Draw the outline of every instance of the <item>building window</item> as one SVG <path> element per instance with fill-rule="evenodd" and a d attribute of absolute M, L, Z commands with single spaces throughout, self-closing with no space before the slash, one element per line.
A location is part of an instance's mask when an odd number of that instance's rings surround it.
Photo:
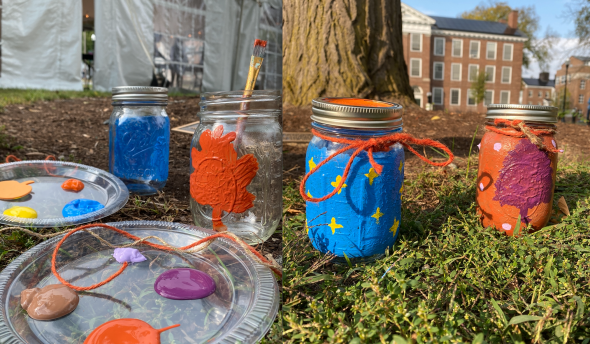
<path fill-rule="evenodd" d="M 473 93 L 471 89 L 470 88 L 467 92 L 467 105 L 469 106 L 473 106 L 477 105 L 474 98 Z"/>
<path fill-rule="evenodd" d="M 461 66 L 463 66 L 459 63 L 453 63 L 451 66 L 451 80 L 454 81 L 461 81 Z"/>
<path fill-rule="evenodd" d="M 423 96 L 422 89 L 418 86 L 413 86 L 414 96 L 415 101 L 418 106 L 422 107 L 422 102 Z"/>
<path fill-rule="evenodd" d="M 542 91 L 540 91 L 539 90 L 538 95 L 539 98 L 542 97 Z"/>
<path fill-rule="evenodd" d="M 549 97 L 549 91 L 546 91 L 545 94 L 545 98 L 548 99 L 549 99 L 550 95 Z"/>
<path fill-rule="evenodd" d="M 500 94 L 500 104 L 509 104 L 510 102 L 510 91 L 501 91 Z"/>
<path fill-rule="evenodd" d="M 503 46 L 503 60 L 506 61 L 512 61 L 513 57 L 513 44 L 511 44 L 505 43 Z"/>
<path fill-rule="evenodd" d="M 490 90 L 486 90 L 485 92 L 484 101 L 484 105 L 487 106 L 491 104 L 493 104 L 493 98 L 494 92 Z"/>
<path fill-rule="evenodd" d="M 494 83 L 495 81 L 495 66 L 487 66 L 485 67 L 486 77 L 486 82 L 490 83 Z"/>
<path fill-rule="evenodd" d="M 453 39 L 452 42 L 452 56 L 457 57 L 462 57 L 462 46 L 463 40 L 459 39 Z"/>
<path fill-rule="evenodd" d="M 434 37 L 434 55 L 437 56 L 444 56 L 445 52 L 445 38 L 440 37 L 436 37 L 435 39 Z"/>
<path fill-rule="evenodd" d="M 478 59 L 479 58 L 480 50 L 480 41 L 471 41 L 470 44 L 470 58 L 474 58 Z"/>
<path fill-rule="evenodd" d="M 511 81 L 511 67 L 502 67 L 502 78 L 501 82 L 504 83 L 510 83 Z"/>
<path fill-rule="evenodd" d="M 444 63 L 442 62 L 434 62 L 433 67 L 433 79 L 436 80 L 443 80 L 444 78 Z"/>
<path fill-rule="evenodd" d="M 476 80 L 479 70 L 479 65 L 469 65 L 468 76 L 468 81 L 472 82 Z"/>
<path fill-rule="evenodd" d="M 496 58 L 496 51 L 497 43 L 493 42 L 488 42 L 487 45 L 486 58 L 490 60 L 495 60 Z"/>
<path fill-rule="evenodd" d="M 437 87 L 433 87 L 433 104 L 438 105 L 443 105 L 443 88 Z"/>
<path fill-rule="evenodd" d="M 417 58 L 412 58 L 411 60 L 410 58 L 410 63 L 411 67 L 410 76 L 415 77 L 421 77 L 421 59 Z"/>
<path fill-rule="evenodd" d="M 532 98 L 533 94 L 533 92 L 534 91 L 530 90 L 528 92 L 528 97 L 531 98 Z"/>
<path fill-rule="evenodd" d="M 450 105 L 460 105 L 460 89 L 451 89 L 450 92 Z"/>
<path fill-rule="evenodd" d="M 419 52 L 422 51 L 422 35 L 417 33 L 412 33 L 410 34 L 411 40 L 411 51 L 415 51 Z"/>
<path fill-rule="evenodd" d="M 585 80 L 581 80 L 580 85 L 580 89 L 583 90 L 585 89 Z"/>
<path fill-rule="evenodd" d="M 580 104 L 583 104 L 584 102 L 584 95 L 579 95 L 579 99 L 578 99 Z"/>

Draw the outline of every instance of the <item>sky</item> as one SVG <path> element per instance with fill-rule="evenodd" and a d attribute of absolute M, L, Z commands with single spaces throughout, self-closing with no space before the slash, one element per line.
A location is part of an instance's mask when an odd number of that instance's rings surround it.
<path fill-rule="evenodd" d="M 552 79 L 561 65 L 570 55 L 575 54 L 575 49 L 577 45 L 577 41 L 574 34 L 574 19 L 566 17 L 566 7 L 574 2 L 571 0 L 499 0 L 507 3 L 510 7 L 515 8 L 527 6 L 534 6 L 540 21 L 537 36 L 542 39 L 548 27 L 560 37 L 556 44 L 555 49 L 549 70 Z M 411 7 L 427 15 L 432 15 L 448 17 L 457 17 L 465 11 L 471 10 L 480 4 L 489 4 L 489 0 L 455 0 L 451 1 L 439 0 L 401 0 Z M 538 63 L 533 62 L 528 70 L 523 67 L 523 77 L 538 77 L 540 70 Z"/>

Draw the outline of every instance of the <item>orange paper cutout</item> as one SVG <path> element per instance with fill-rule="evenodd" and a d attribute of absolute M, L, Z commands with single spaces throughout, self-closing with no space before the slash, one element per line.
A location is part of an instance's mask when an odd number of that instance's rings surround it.
<path fill-rule="evenodd" d="M 62 185 L 62 189 L 69 191 L 79 192 L 83 190 L 84 188 L 84 183 L 78 180 L 74 179 L 67 179 Z"/>
<path fill-rule="evenodd" d="M 2 181 L 0 184 L 0 200 L 10 200 L 17 199 L 23 197 L 27 195 L 32 191 L 32 187 L 28 184 L 34 183 L 34 181 L 27 181 L 20 183 L 16 181 Z"/>
<path fill-rule="evenodd" d="M 252 207 L 255 196 L 247 191 L 246 188 L 255 176 L 258 170 L 258 162 L 252 154 L 245 155 L 238 159 L 237 154 L 231 142 L 235 140 L 236 132 L 231 132 L 223 136 L 223 126 L 218 126 L 212 132 L 208 129 L 201 134 L 199 141 L 201 147 L 200 151 L 193 147 L 191 154 L 194 170 L 190 178 L 190 193 L 195 201 L 203 205 L 210 205 L 213 209 L 212 215 L 213 219 L 213 229 L 219 232 L 228 230 L 221 220 L 222 211 L 237 213 L 241 213 Z"/>
<path fill-rule="evenodd" d="M 87 338 L 83 344 L 160 344 L 160 333 L 173 328 L 181 326 L 178 324 L 157 330 L 153 328 L 147 323 L 138 319 L 117 319 L 105 323 L 96 328 Z"/>

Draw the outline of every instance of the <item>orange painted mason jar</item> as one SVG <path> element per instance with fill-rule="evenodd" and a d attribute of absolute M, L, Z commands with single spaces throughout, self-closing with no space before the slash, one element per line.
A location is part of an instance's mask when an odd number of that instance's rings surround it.
<path fill-rule="evenodd" d="M 486 120 L 486 131 L 480 144 L 476 200 L 483 227 L 493 226 L 508 235 L 513 236 L 520 216 L 520 233 L 530 224 L 532 233 L 546 225 L 551 215 L 557 166 L 557 155 L 559 151 L 554 137 L 557 118 L 557 108 L 546 106 L 500 104 L 488 105 Z"/>

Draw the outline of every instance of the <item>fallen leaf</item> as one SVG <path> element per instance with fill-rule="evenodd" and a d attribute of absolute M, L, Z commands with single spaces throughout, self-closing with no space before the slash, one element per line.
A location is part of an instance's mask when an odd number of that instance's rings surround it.
<path fill-rule="evenodd" d="M 41 112 L 41 110 L 39 110 L 29 109 L 30 112 L 35 112 L 33 113 Z"/>
<path fill-rule="evenodd" d="M 84 137 L 89 138 L 90 136 L 86 134 L 83 134 Z"/>
<path fill-rule="evenodd" d="M 110 109 L 106 108 L 102 110 L 104 111 L 102 112 L 106 112 Z"/>
<path fill-rule="evenodd" d="M 93 149 L 90 149 L 87 153 L 87 155 L 91 155 L 95 153 L 94 152 Z"/>
<path fill-rule="evenodd" d="M 88 104 L 88 102 L 83 102 L 83 104 Z"/>
<path fill-rule="evenodd" d="M 561 212 L 567 216 L 570 216 L 570 212 L 567 204 L 564 197 L 562 196 L 558 201 L 558 206 Z"/>
<path fill-rule="evenodd" d="M 441 118 L 439 116 L 435 116 L 430 119 L 434 121 L 434 120 L 438 120 Z"/>
<path fill-rule="evenodd" d="M 33 156 L 37 155 L 38 156 L 42 156 L 46 155 L 46 154 L 39 152 L 32 152 L 30 153 L 26 153 L 25 155 L 29 156 Z"/>
<path fill-rule="evenodd" d="M 23 110 L 25 108 L 23 107 L 18 107 L 19 110 Z"/>

